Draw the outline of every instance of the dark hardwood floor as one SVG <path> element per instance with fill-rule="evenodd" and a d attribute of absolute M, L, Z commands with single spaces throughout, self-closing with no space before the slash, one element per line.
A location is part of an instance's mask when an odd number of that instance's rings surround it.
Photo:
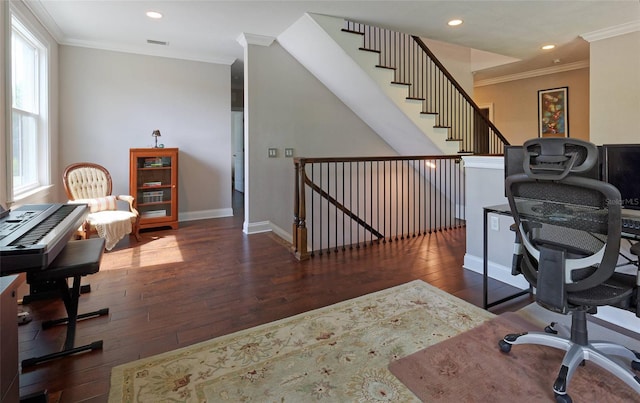
<path fill-rule="evenodd" d="M 179 230 L 162 230 L 144 233 L 141 242 L 125 239 L 112 251 L 104 254 L 100 272 L 84 279 L 91 284 L 91 292 L 80 297 L 80 313 L 110 307 L 110 315 L 78 322 L 76 346 L 101 339 L 105 341 L 103 349 L 43 363 L 23 371 L 20 377 L 21 395 L 48 389 L 52 401 L 69 402 L 105 402 L 108 397 L 111 368 L 136 359 L 160 353 L 397 285 L 416 279 L 421 279 L 478 306 L 482 303 L 482 276 L 462 268 L 465 246 L 465 229 L 457 229 L 404 240 L 318 256 L 308 261 L 298 262 L 289 251 L 287 243 L 271 233 L 248 235 L 242 233 L 242 208 L 239 200 L 233 217 L 180 223 Z M 63 325 L 44 331 L 40 327 L 43 320 L 64 316 L 64 306 L 59 300 L 33 301 L 20 308 L 32 312 L 33 321 L 19 328 L 20 360 L 59 350 L 64 340 L 66 329 Z M 496 299 L 514 292 L 513 288 L 496 281 L 490 281 L 491 298 Z M 506 310 L 515 310 L 529 303 L 527 296 L 493 310 L 496 314 Z M 22 294 L 28 293 L 28 287 L 22 286 Z"/>

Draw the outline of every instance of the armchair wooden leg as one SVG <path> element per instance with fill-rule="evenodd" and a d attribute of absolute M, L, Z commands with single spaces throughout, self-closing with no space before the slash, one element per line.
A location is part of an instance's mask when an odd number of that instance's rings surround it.
<path fill-rule="evenodd" d="M 141 237 L 139 231 L 140 230 L 139 225 L 139 216 L 138 216 L 133 224 L 132 233 L 135 237 L 138 242 L 142 241 L 141 240 Z"/>

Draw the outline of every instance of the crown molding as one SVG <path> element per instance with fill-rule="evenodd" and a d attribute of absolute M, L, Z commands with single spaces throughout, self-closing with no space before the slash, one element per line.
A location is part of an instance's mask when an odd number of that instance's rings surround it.
<path fill-rule="evenodd" d="M 118 44 L 98 43 L 89 41 L 71 40 L 67 40 L 59 44 L 63 45 L 87 48 L 110 51 L 150 56 L 162 57 L 167 58 L 208 63 L 230 65 L 237 59 L 233 58 L 204 58 L 198 54 L 193 54 L 176 52 L 157 45 L 147 45 L 151 47 L 158 47 L 155 49 L 151 49 L 144 47 L 124 47 Z"/>
<path fill-rule="evenodd" d="M 60 45 L 72 46 L 110 51 L 168 58 L 209 63 L 230 65 L 237 59 L 226 57 L 203 57 L 199 54 L 192 54 L 173 51 L 169 48 L 163 48 L 149 49 L 144 47 L 130 46 L 123 46 L 119 44 L 85 41 L 69 38 L 67 38 L 43 5 L 41 0 L 33 0 L 27 1 L 21 0 L 20 3 L 24 4 L 28 9 L 54 39 Z"/>
<path fill-rule="evenodd" d="M 594 31 L 579 35 L 588 42 L 592 42 L 596 41 L 626 34 L 634 32 L 640 31 L 640 20 L 636 20 L 638 21 L 633 21 L 623 24 Z"/>
<path fill-rule="evenodd" d="M 31 1 L 20 1 L 33 15 L 54 39 L 57 43 L 61 43 L 64 40 L 65 36 L 63 32 L 59 27 L 55 21 L 47 11 L 40 0 L 33 0 Z"/>
<path fill-rule="evenodd" d="M 538 69 L 520 73 L 487 79 L 474 82 L 474 87 L 479 87 L 484 86 L 525 79 L 552 74 L 581 69 L 589 67 L 589 61 L 586 60 L 577 62 L 554 66 L 546 68 Z"/>
<path fill-rule="evenodd" d="M 256 45 L 268 47 L 275 41 L 275 37 L 247 33 L 243 33 L 238 36 L 237 41 L 239 43 L 245 48 L 249 45 Z"/>

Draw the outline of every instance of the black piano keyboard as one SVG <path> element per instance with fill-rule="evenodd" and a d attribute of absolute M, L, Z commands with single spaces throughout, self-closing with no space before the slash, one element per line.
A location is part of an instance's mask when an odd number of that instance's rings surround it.
<path fill-rule="evenodd" d="M 35 227 L 17 239 L 10 243 L 10 246 L 28 246 L 36 244 L 69 215 L 78 205 L 63 205 L 57 210 Z"/>

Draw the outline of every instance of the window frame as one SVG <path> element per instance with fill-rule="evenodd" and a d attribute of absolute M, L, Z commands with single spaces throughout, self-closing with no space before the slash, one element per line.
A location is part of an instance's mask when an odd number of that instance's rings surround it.
<path fill-rule="evenodd" d="M 49 125 L 49 101 L 50 95 L 49 80 L 50 70 L 49 63 L 51 55 L 49 41 L 41 35 L 37 28 L 23 14 L 17 7 L 9 7 L 8 18 L 10 26 L 7 32 L 10 56 L 8 66 L 9 70 L 7 88 L 9 95 L 7 100 L 8 116 L 8 132 L 6 137 L 7 171 L 7 190 L 8 202 L 12 204 L 25 199 L 51 186 L 51 131 Z M 14 106 L 14 88 L 13 81 L 14 61 L 12 49 L 13 45 L 13 38 L 16 34 L 36 49 L 37 58 L 35 62 L 37 81 L 35 90 L 36 104 L 35 111 L 25 110 Z M 35 153 L 34 157 L 36 181 L 25 185 L 14 185 L 14 162 L 13 154 L 14 118 L 15 114 L 35 118 L 36 126 Z"/>

